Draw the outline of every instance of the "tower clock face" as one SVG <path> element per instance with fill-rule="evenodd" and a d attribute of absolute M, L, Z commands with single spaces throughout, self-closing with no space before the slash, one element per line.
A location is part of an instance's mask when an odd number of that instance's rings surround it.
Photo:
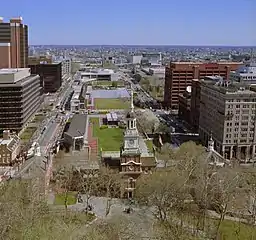
<path fill-rule="evenodd" d="M 133 147 L 134 145 L 134 140 L 132 139 L 128 141 L 128 145 L 129 147 Z"/>
<path fill-rule="evenodd" d="M 134 171 L 134 166 L 130 166 L 128 167 L 129 171 Z"/>

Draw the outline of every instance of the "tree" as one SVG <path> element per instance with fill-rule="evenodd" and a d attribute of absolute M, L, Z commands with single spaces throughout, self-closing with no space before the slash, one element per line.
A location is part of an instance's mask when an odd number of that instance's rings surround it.
<path fill-rule="evenodd" d="M 215 235 L 216 240 L 219 237 L 220 233 L 220 227 L 226 216 L 227 212 L 231 209 L 236 197 L 237 192 L 239 188 L 239 183 L 242 180 L 240 172 L 239 172 L 234 169 L 219 169 L 217 172 L 213 173 L 212 177 L 210 180 L 210 186 L 208 194 L 209 198 L 208 200 L 213 206 L 216 209 L 220 216 L 217 225 Z"/>
<path fill-rule="evenodd" d="M 118 82 L 116 81 L 112 81 L 111 87 L 112 85 L 113 88 L 117 88 L 118 86 Z"/>
<path fill-rule="evenodd" d="M 93 169 L 87 169 L 85 170 L 80 170 L 75 172 L 74 177 L 75 178 L 77 182 L 75 183 L 76 189 L 77 190 L 81 193 L 85 195 L 86 201 L 86 209 L 88 209 L 89 205 L 89 201 L 91 198 L 91 197 L 96 195 L 98 191 L 99 187 L 99 180 L 98 171 L 97 171 Z"/>
<path fill-rule="evenodd" d="M 251 216 L 251 218 L 250 220 L 252 224 L 255 224 L 256 222 L 256 173 L 254 170 L 251 172 L 246 172 L 244 175 L 245 184 L 247 191 L 247 198 L 248 196 L 247 203 L 248 211 Z"/>
<path fill-rule="evenodd" d="M 74 177 L 74 171 L 73 167 L 69 168 L 63 168 L 58 170 L 54 175 L 54 182 L 55 180 L 58 186 L 58 191 L 59 191 L 64 194 L 64 204 L 66 213 L 67 213 L 68 205 L 68 201 L 69 193 L 74 186 L 73 183 Z"/>
<path fill-rule="evenodd" d="M 136 74 L 134 75 L 134 79 L 138 84 L 140 82 L 142 78 L 140 74 Z"/>
<path fill-rule="evenodd" d="M 111 207 L 113 203 L 113 198 L 121 197 L 120 196 L 121 178 L 119 172 L 117 172 L 111 169 L 104 167 L 103 166 L 100 170 L 99 175 L 100 182 L 99 184 L 99 188 L 100 194 L 106 197 L 107 198 L 106 205 L 106 216 L 109 214 Z"/>
<path fill-rule="evenodd" d="M 160 228 L 160 232 L 164 234 L 171 235 L 175 239 L 183 239 L 192 228 L 184 221 L 191 213 L 193 209 L 191 202 L 193 202 L 190 192 L 197 175 L 198 170 L 201 166 L 201 162 L 205 161 L 204 156 L 204 148 L 191 142 L 189 142 L 182 145 L 178 150 L 174 151 L 166 150 L 167 160 L 172 160 L 172 166 L 162 170 L 154 172 L 151 176 L 146 175 L 138 179 L 136 185 L 135 196 L 139 204 L 146 206 L 151 209 Z"/>
<path fill-rule="evenodd" d="M 175 152 L 171 145 L 172 144 L 166 143 L 164 145 L 163 143 L 163 147 L 162 145 L 159 152 L 161 158 L 164 162 L 164 167 L 167 168 L 167 167 L 172 165 L 175 159 Z"/>
<path fill-rule="evenodd" d="M 187 187 L 185 179 L 183 175 L 174 169 L 168 169 L 168 171 L 162 171 L 154 172 L 151 176 L 147 175 L 140 178 L 136 184 L 135 197 L 139 204 L 146 206 L 150 209 L 152 209 L 152 213 L 157 221 L 158 228 L 160 228 L 161 232 L 173 237 L 175 239 L 184 239 L 184 235 L 186 232 L 184 229 L 184 224 L 181 217 L 186 205 L 186 201 L 189 196 Z M 181 218 L 178 218 L 178 213 Z"/>

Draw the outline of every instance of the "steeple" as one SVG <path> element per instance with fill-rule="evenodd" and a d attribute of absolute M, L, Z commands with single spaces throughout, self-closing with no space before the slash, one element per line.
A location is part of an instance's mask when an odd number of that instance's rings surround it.
<path fill-rule="evenodd" d="M 214 151 L 214 142 L 212 136 L 212 132 L 210 135 L 210 139 L 208 141 L 208 151 Z"/>
<path fill-rule="evenodd" d="M 131 107 L 131 112 L 134 112 L 134 108 L 133 97 L 133 90 L 131 90 L 131 104 L 130 109 Z"/>

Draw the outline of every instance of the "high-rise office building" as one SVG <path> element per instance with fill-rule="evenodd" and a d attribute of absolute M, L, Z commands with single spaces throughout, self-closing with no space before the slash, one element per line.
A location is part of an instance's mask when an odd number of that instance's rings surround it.
<path fill-rule="evenodd" d="M 61 86 L 62 82 L 62 64 L 61 62 L 57 63 L 47 63 L 46 61 L 39 64 L 30 65 L 28 66 L 31 70 L 31 73 L 40 75 L 40 85 L 42 88 L 42 90 L 41 95 L 44 91 L 44 93 L 52 92 L 56 92 Z"/>
<path fill-rule="evenodd" d="M 7 23 L 3 21 L 3 18 L 0 18 L 0 68 L 26 68 L 28 64 L 28 27 L 22 23 L 22 18 L 21 17 L 17 18 L 13 18 Z"/>
<path fill-rule="evenodd" d="M 217 83 L 216 80 L 202 80 L 201 83 L 200 114 L 199 125 L 199 135 L 203 143 L 206 145 L 211 136 L 214 140 L 216 149 L 222 156 L 228 159 L 236 158 L 245 161 L 252 159 L 254 159 L 256 150 L 256 123 L 255 119 L 256 113 L 256 92 L 249 89 L 249 85 L 244 85 L 237 83 L 231 83 L 220 78 Z"/>
<path fill-rule="evenodd" d="M 166 68 L 165 75 L 165 79 L 164 100 L 165 106 L 174 109 L 178 108 L 179 95 L 184 93 L 186 91 L 186 87 L 191 85 L 193 79 L 202 79 L 206 76 L 212 76 L 217 75 L 222 77 L 228 80 L 230 71 L 235 71 L 242 63 L 228 62 L 207 63 L 201 62 L 171 62 Z"/>
<path fill-rule="evenodd" d="M 37 75 L 30 75 L 30 69 L 26 68 L 20 68 L 18 69 L 1 69 L 0 72 L 0 135 L 5 130 L 9 130 L 14 131 L 18 133 L 26 124 L 37 110 L 39 109 L 40 105 L 40 77 Z"/>

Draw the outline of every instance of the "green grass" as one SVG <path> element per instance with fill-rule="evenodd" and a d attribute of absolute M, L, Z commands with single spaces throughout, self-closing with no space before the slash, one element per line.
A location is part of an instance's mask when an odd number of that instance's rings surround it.
<path fill-rule="evenodd" d="M 45 119 L 45 115 L 36 115 L 33 120 L 33 122 L 40 123 L 41 122 Z"/>
<path fill-rule="evenodd" d="M 94 81 L 93 84 L 95 86 L 112 86 L 112 83 L 114 82 L 110 81 Z M 124 82 L 122 81 L 117 81 L 117 86 L 119 87 L 123 87 L 124 86 Z"/>
<path fill-rule="evenodd" d="M 256 228 L 255 226 L 251 226 L 246 224 L 235 221 L 228 220 L 224 220 L 221 224 L 220 229 L 220 239 L 227 240 L 239 240 L 256 239 Z M 206 218 L 205 225 L 205 230 L 206 232 L 210 230 L 214 232 L 217 229 L 218 219 Z M 187 216 L 185 222 L 192 226 L 192 225 L 196 226 L 197 224 L 197 219 L 193 216 Z M 203 224 L 203 219 L 202 217 L 199 221 L 199 226 L 203 227 L 202 222 Z"/>
<path fill-rule="evenodd" d="M 128 109 L 130 106 L 130 101 L 129 101 L 122 99 L 105 99 L 97 98 L 99 99 L 94 99 L 94 103 L 95 109 Z"/>
<path fill-rule="evenodd" d="M 65 198 L 67 197 L 67 205 L 71 205 L 76 204 L 77 197 L 76 199 L 77 193 L 75 192 L 68 192 L 68 193 L 64 193 L 56 194 L 55 197 L 54 204 L 57 205 L 65 205 Z M 67 194 L 67 196 L 65 195 Z"/>
<path fill-rule="evenodd" d="M 103 150 L 104 151 L 119 151 L 120 149 L 120 147 L 123 141 L 123 130 L 119 128 L 108 128 L 100 129 L 99 122 L 99 118 L 90 118 L 90 121 L 93 125 L 93 136 L 98 138 L 99 148 Z"/>
<path fill-rule="evenodd" d="M 256 239 L 256 228 L 242 223 L 226 220 L 224 220 L 221 225 L 220 230 L 221 235 L 221 239 L 229 240 L 248 239 Z M 217 226 L 217 222 L 216 220 L 211 220 L 216 224 Z"/>
<path fill-rule="evenodd" d="M 153 141 L 151 140 L 146 140 L 145 142 L 148 148 L 149 152 L 151 152 L 152 154 L 153 150 Z"/>
<path fill-rule="evenodd" d="M 20 136 L 21 140 L 24 142 L 28 142 L 31 138 L 35 132 L 36 131 L 36 127 L 27 127 L 24 131 Z"/>

